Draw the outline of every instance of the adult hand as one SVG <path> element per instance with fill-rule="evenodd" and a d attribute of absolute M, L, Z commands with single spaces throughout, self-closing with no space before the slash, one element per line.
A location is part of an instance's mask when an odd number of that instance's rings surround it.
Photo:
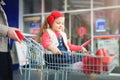
<path fill-rule="evenodd" d="M 15 31 L 21 31 L 19 29 L 11 27 L 9 27 L 8 32 L 7 34 L 9 38 L 13 39 L 19 42 L 21 42 L 17 35 Z"/>

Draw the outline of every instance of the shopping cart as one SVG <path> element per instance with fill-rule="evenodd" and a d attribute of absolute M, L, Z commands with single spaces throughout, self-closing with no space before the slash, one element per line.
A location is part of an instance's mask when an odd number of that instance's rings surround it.
<path fill-rule="evenodd" d="M 79 52 L 80 53 L 75 52 L 77 53 L 71 52 L 64 52 L 64 51 L 61 53 L 67 54 L 69 55 L 54 55 L 49 51 L 45 50 L 42 46 L 43 45 L 41 45 L 32 39 L 29 39 L 25 41 L 27 45 L 28 49 L 27 50 L 28 53 L 26 57 L 28 60 L 27 65 L 24 67 L 26 68 L 25 71 L 29 70 L 28 71 L 28 72 L 29 73 L 25 72 L 25 77 L 26 77 L 28 73 L 28 80 L 30 80 L 30 75 L 32 70 L 36 70 L 39 71 L 40 69 L 41 73 L 41 80 L 43 80 L 42 77 L 42 72 L 46 72 L 47 74 L 47 79 L 49 78 L 48 76 L 50 72 L 50 71 L 54 71 L 55 72 L 55 76 L 54 79 L 57 80 L 59 73 L 63 74 L 62 75 L 62 80 L 66 79 L 67 80 L 67 72 L 77 72 L 84 74 L 91 74 L 93 73 L 101 75 L 106 75 L 104 74 L 108 75 L 115 67 L 117 63 L 116 62 L 117 59 L 116 56 L 112 55 L 106 56 L 107 57 L 103 56 L 98 56 L 93 54 L 87 53 L 84 54 Z M 65 58 L 67 57 L 68 59 Z"/>
<path fill-rule="evenodd" d="M 78 72 L 80 74 L 85 74 L 89 75 L 93 73 L 95 74 L 102 75 L 107 75 L 116 67 L 117 63 L 116 64 L 117 57 L 114 55 L 100 56 L 102 55 L 96 55 L 90 52 L 85 53 L 79 52 L 68 52 L 62 51 L 62 55 L 57 55 L 51 54 L 53 53 L 49 51 L 44 49 L 41 44 L 38 43 L 34 40 L 30 38 L 31 39 L 27 39 L 23 40 L 23 44 L 24 42 L 27 46 L 26 65 L 23 67 L 25 71 L 24 79 L 27 80 L 27 79 L 30 80 L 31 75 L 31 71 L 33 70 L 40 71 L 40 79 L 43 80 L 43 73 L 46 72 L 47 74 L 47 80 L 49 79 L 49 74 L 52 70 L 54 73 L 54 80 L 60 79 L 58 77 L 60 72 L 62 75 L 62 80 L 67 80 L 68 72 Z"/>

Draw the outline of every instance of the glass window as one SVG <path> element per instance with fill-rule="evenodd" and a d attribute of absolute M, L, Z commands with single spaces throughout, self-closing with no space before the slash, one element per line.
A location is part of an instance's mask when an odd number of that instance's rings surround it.
<path fill-rule="evenodd" d="M 120 0 L 94 0 L 93 2 L 94 4 L 92 5 L 96 8 L 97 7 L 105 7 L 112 6 L 116 6 L 120 5 Z"/>
<path fill-rule="evenodd" d="M 106 34 L 104 35 L 109 34 L 119 34 L 119 29 L 120 23 L 119 25 L 120 21 L 120 10 L 118 9 L 105 9 L 107 10 L 103 10 L 95 11 L 94 14 L 94 34 L 102 34 L 100 35 L 104 34 L 102 35 Z"/>
<path fill-rule="evenodd" d="M 90 22 L 90 15 L 89 17 L 90 13 L 89 11 L 87 12 L 78 12 L 77 14 L 75 13 L 76 14 L 71 14 L 71 21 L 70 26 L 71 24 L 71 37 L 67 37 L 70 38 L 71 38 L 71 43 L 79 45 L 83 43 L 85 41 L 89 39 L 87 38 L 90 38 L 91 29 L 90 26 L 91 25 Z M 70 20 L 70 18 L 66 16 L 66 20 L 66 24 L 67 24 L 65 28 L 65 31 L 67 28 L 67 31 L 70 27 L 69 25 L 68 27 L 69 24 L 68 23 L 70 22 L 67 22 L 68 21 Z"/>
<path fill-rule="evenodd" d="M 62 11 L 64 10 L 64 0 L 45 0 L 45 12 L 49 12 L 53 10 L 57 10 Z"/>
<path fill-rule="evenodd" d="M 23 0 L 23 9 L 24 9 L 23 13 L 26 14 L 36 13 L 40 13 L 41 11 L 41 0 Z"/>
<path fill-rule="evenodd" d="M 85 9 L 90 9 L 90 6 L 91 2 L 90 4 L 91 0 L 67 0 L 67 9 L 70 10 Z"/>
<path fill-rule="evenodd" d="M 41 16 L 28 16 L 30 17 L 25 17 L 23 18 L 24 22 L 24 28 L 23 32 L 27 33 L 36 34 L 37 34 L 41 25 Z"/>

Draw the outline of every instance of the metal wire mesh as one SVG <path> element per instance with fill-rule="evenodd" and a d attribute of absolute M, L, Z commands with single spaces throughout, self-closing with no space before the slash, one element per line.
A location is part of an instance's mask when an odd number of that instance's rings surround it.
<path fill-rule="evenodd" d="M 116 64 L 116 60 L 117 60 L 115 56 L 111 55 L 106 57 L 93 55 L 94 54 L 82 53 L 68 52 L 62 51 L 62 55 L 58 54 L 53 54 L 49 51 L 45 50 L 40 44 L 31 39 L 25 41 L 27 45 L 27 53 L 28 51 L 26 58 L 28 59 L 27 66 L 26 65 L 25 70 L 29 70 L 29 74 L 28 79 L 30 79 L 30 71 L 35 70 L 39 70 L 40 68 L 41 72 L 41 80 L 42 80 L 42 72 L 46 71 L 53 70 L 57 72 L 61 71 L 66 72 L 79 72 L 85 74 L 93 74 L 91 73 L 100 74 L 98 75 L 103 74 L 101 75 L 106 74 L 108 74 L 115 68 Z M 67 75 L 62 75 L 65 77 L 67 77 Z M 55 77 L 56 79 L 56 74 Z"/>

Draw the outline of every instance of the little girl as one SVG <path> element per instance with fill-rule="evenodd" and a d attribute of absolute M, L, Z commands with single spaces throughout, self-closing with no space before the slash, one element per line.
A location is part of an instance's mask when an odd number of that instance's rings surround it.
<path fill-rule="evenodd" d="M 36 41 L 42 44 L 44 48 L 52 52 L 52 54 L 45 54 L 45 60 L 49 63 L 73 63 L 81 61 L 81 59 L 79 58 L 77 59 L 76 60 L 74 55 L 70 55 L 70 52 L 73 51 L 77 51 L 81 50 L 82 51 L 86 51 L 86 49 L 84 47 L 76 45 L 74 45 L 69 42 L 68 42 L 66 34 L 63 30 L 65 21 L 65 17 L 64 14 L 60 13 L 62 12 L 56 11 L 52 11 L 51 13 L 46 19 L 44 23 L 40 29 L 39 33 L 36 39 Z"/>

